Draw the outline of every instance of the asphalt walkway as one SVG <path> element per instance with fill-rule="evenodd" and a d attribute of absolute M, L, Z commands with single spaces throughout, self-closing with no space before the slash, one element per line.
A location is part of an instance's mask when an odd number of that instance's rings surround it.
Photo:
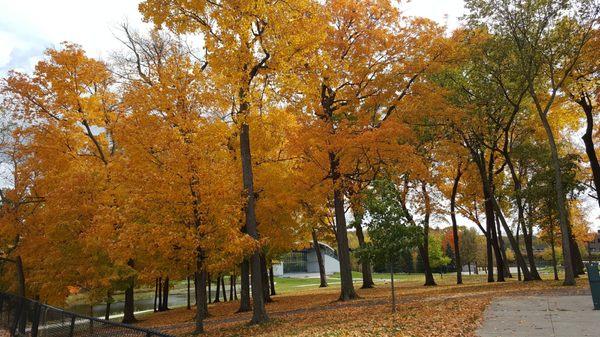
<path fill-rule="evenodd" d="M 594 311 L 591 295 L 564 296 L 543 295 L 541 296 L 532 296 L 508 298 L 501 298 L 494 301 L 486 310 L 482 327 L 477 332 L 478 337 L 511 337 L 515 336 L 524 337 L 600 337 L 600 310 Z"/>

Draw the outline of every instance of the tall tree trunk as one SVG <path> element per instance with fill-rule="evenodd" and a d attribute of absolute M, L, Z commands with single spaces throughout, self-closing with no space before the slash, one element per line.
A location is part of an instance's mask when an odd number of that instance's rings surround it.
<path fill-rule="evenodd" d="M 523 273 L 524 281 L 531 281 L 532 278 L 524 258 L 521 252 L 518 242 L 514 237 L 512 233 L 496 200 L 494 198 L 494 203 L 499 221 L 503 226 L 508 238 L 515 256 L 515 258 L 520 269 Z"/>
<path fill-rule="evenodd" d="M 194 334 L 199 334 L 204 332 L 204 319 L 208 316 L 207 303 L 207 272 L 204 266 L 204 257 L 203 252 L 199 249 L 197 254 L 196 265 L 196 270 L 194 274 L 195 283 L 196 304 L 195 327 Z"/>
<path fill-rule="evenodd" d="M 542 280 L 537 269 L 534 252 L 533 251 L 533 224 L 531 214 L 530 214 L 526 222 L 524 221 L 522 228 L 523 228 L 523 233 L 524 241 L 530 268 L 531 275 L 533 280 Z"/>
<path fill-rule="evenodd" d="M 128 286 L 125 291 L 124 315 L 123 318 L 122 323 L 129 324 L 133 323 L 137 321 L 134 315 L 135 308 L 134 301 L 134 295 L 135 277 L 131 276 L 128 280 Z M 133 269 L 135 266 L 135 262 L 133 259 L 129 259 L 127 263 L 128 266 Z"/>
<path fill-rule="evenodd" d="M 187 310 L 190 310 L 191 308 L 191 292 L 190 281 L 190 277 L 188 274 L 187 279 L 187 307 L 186 305 Z M 189 274 L 189 269 L 188 272 Z"/>
<path fill-rule="evenodd" d="M 372 277 L 371 266 L 370 262 L 366 259 L 363 260 L 365 261 L 361 260 L 362 280 L 362 287 L 360 288 L 366 289 L 374 287 L 374 283 Z M 359 244 L 360 248 L 364 248 L 366 244 L 361 223 L 363 218 L 362 214 L 358 214 L 358 212 L 355 212 L 355 221 L 353 222 Z"/>
<path fill-rule="evenodd" d="M 125 292 L 124 315 L 121 323 L 128 324 L 134 323 L 137 321 L 134 315 L 134 282 L 132 277 L 130 283 L 126 289 Z"/>
<path fill-rule="evenodd" d="M 215 293 L 215 300 L 212 302 L 215 303 L 221 303 L 221 276 L 217 276 L 217 289 Z"/>
<path fill-rule="evenodd" d="M 105 312 L 105 320 L 109 320 L 110 318 L 111 308 L 111 304 L 113 301 L 112 295 L 110 289 L 107 293 L 106 307 Z"/>
<path fill-rule="evenodd" d="M 575 274 L 575 276 L 581 275 L 585 274 L 585 265 L 584 265 L 580 250 L 579 249 L 578 244 L 573 235 L 571 231 L 570 239 L 572 252 L 572 255 L 573 263 Z"/>
<path fill-rule="evenodd" d="M 170 281 L 168 275 L 165 279 L 164 285 L 163 288 L 163 307 L 161 311 L 165 311 L 169 310 L 168 305 L 169 294 L 170 286 Z"/>
<path fill-rule="evenodd" d="M 233 273 L 230 273 L 230 285 L 229 283 L 230 292 L 229 297 L 230 301 L 233 301 L 234 297 L 234 279 L 235 277 Z"/>
<path fill-rule="evenodd" d="M 499 244 L 502 256 L 504 263 L 504 276 L 510 278 L 512 278 L 512 274 L 510 273 L 509 264 L 506 253 L 506 246 L 502 235 L 502 231 L 498 214 L 499 214 L 499 212 L 496 208 L 496 222 L 498 237 Z"/>
<path fill-rule="evenodd" d="M 248 260 L 244 259 L 241 264 L 240 283 L 241 287 L 240 288 L 240 307 L 237 312 L 239 313 L 244 312 L 250 311 L 251 309 L 250 299 L 249 270 L 250 269 Z"/>
<path fill-rule="evenodd" d="M 586 93 L 582 93 L 576 102 L 581 106 L 584 111 L 586 118 L 586 129 L 585 134 L 581 137 L 585 145 L 586 154 L 587 154 L 592 172 L 593 181 L 596 192 L 596 197 L 599 207 L 600 205 L 600 167 L 593 140 L 593 130 L 594 126 L 593 113 L 593 105 L 590 97 Z"/>
<path fill-rule="evenodd" d="M 237 302 L 238 299 L 237 290 L 237 274 L 236 276 L 234 272 L 233 279 L 233 286 L 234 298 Z"/>
<path fill-rule="evenodd" d="M 456 269 L 457 275 L 457 284 L 462 284 L 462 265 L 460 252 L 459 241 L 459 235 L 457 222 L 456 215 L 456 198 L 458 190 L 460 179 L 462 175 L 461 167 L 459 163 L 456 175 L 454 179 L 450 203 L 453 235 L 454 246 L 455 250 Z M 470 264 L 469 266 L 469 274 L 470 272 Z"/>
<path fill-rule="evenodd" d="M 158 311 L 162 311 L 163 305 L 163 284 L 162 277 L 159 277 L 158 280 Z"/>
<path fill-rule="evenodd" d="M 250 132 L 249 125 L 244 121 L 241 126 L 240 135 L 240 150 L 242 162 L 243 180 L 244 189 L 246 194 L 246 202 L 245 206 L 246 216 L 245 228 L 247 233 L 255 240 L 259 239 L 255 209 L 256 203 L 256 197 L 254 189 L 254 182 L 250 138 Z M 252 292 L 253 302 L 253 315 L 251 320 L 251 324 L 258 324 L 269 320 L 265 307 L 263 297 L 263 289 L 261 275 L 260 250 L 256 249 L 252 254 L 250 258 Z M 240 108 L 240 112 L 246 113 L 249 107 L 245 101 Z M 240 96 L 244 97 L 243 92 Z"/>
<path fill-rule="evenodd" d="M 486 164 L 485 153 L 480 154 L 475 151 L 472 151 L 473 156 L 478 168 L 482 184 L 484 199 L 485 197 L 484 203 L 486 218 L 486 224 L 492 248 L 493 248 L 497 271 L 497 282 L 504 282 L 504 262 L 499 245 L 495 222 L 493 182 L 494 170 L 494 160 L 495 162 L 494 152 L 490 152 L 490 157 Z"/>
<path fill-rule="evenodd" d="M 236 275 L 233 279 L 233 299 L 234 297 L 236 301 L 238 300 L 237 293 L 237 277 Z"/>
<path fill-rule="evenodd" d="M 208 295 L 208 303 L 212 303 L 212 281 L 211 274 L 207 273 L 207 277 Z"/>
<path fill-rule="evenodd" d="M 354 288 L 353 283 L 350 261 L 350 253 L 347 234 L 347 225 L 345 216 L 344 199 L 340 184 L 339 163 L 335 153 L 330 152 L 329 155 L 331 174 L 334 193 L 334 205 L 336 228 L 336 235 L 340 268 L 341 286 L 340 301 L 345 301 L 358 298 Z"/>
<path fill-rule="evenodd" d="M 390 262 L 390 276 L 391 284 L 392 304 L 392 313 L 395 313 L 396 311 L 396 298 L 395 293 L 394 276 L 394 272 L 393 265 L 394 267 L 394 262 L 392 259 Z"/>
<path fill-rule="evenodd" d="M 270 296 L 270 288 L 268 270 L 266 263 L 266 258 L 264 254 L 265 253 L 261 253 L 260 259 L 261 265 L 261 277 L 263 289 L 263 294 L 264 302 L 267 303 L 271 303 L 272 301 L 271 297 Z"/>
<path fill-rule="evenodd" d="M 273 268 L 273 264 L 271 259 L 269 269 L 270 292 L 270 295 L 275 296 L 276 294 L 274 277 Z"/>
<path fill-rule="evenodd" d="M 522 198 L 522 184 L 520 179 L 516 172 L 515 168 L 509 153 L 506 149 L 503 153 L 505 160 L 510 171 L 513 183 L 513 187 L 515 194 L 515 200 L 518 212 L 518 228 L 522 228 L 528 263 L 529 261 L 530 275 L 532 280 L 541 280 L 535 261 L 535 257 L 533 253 L 532 240 L 531 232 L 530 234 L 528 234 L 527 225 L 525 219 L 525 207 Z M 517 244 L 518 242 L 518 230 L 517 232 Z"/>
<path fill-rule="evenodd" d="M 227 297 L 226 295 L 227 291 L 225 285 L 225 277 L 224 274 L 221 278 L 221 285 L 223 298 L 223 302 L 227 302 Z"/>
<path fill-rule="evenodd" d="M 550 227 L 550 235 L 551 245 L 552 259 L 554 276 L 554 280 L 558 281 L 559 280 L 557 267 L 557 263 L 555 247 L 555 246 L 554 226 L 551 222 Z"/>
<path fill-rule="evenodd" d="M 313 227 L 312 233 L 313 245 L 315 247 L 315 251 L 317 256 L 317 261 L 319 266 L 320 282 L 320 287 L 327 287 L 326 274 L 323 258 L 318 241 L 316 228 L 315 230 Z"/>
<path fill-rule="evenodd" d="M 551 151 L 551 155 L 554 172 L 555 188 L 558 210 L 560 227 L 562 235 L 562 248 L 565 273 L 565 277 L 563 285 L 575 285 L 575 279 L 574 268 L 572 264 L 570 237 L 570 231 L 566 209 L 565 196 L 559 157 L 558 151 L 553 132 L 548 121 L 547 116 L 539 106 L 539 102 L 535 102 L 538 107 L 538 111 L 548 139 Z M 530 90 L 534 90 L 532 86 Z"/>
<path fill-rule="evenodd" d="M 486 239 L 486 259 L 487 265 L 486 263 L 487 283 L 491 283 L 495 282 L 493 268 L 493 249 L 490 236 L 491 236 L 489 228 L 489 226 L 485 235 Z"/>
<path fill-rule="evenodd" d="M 155 278 L 155 285 L 154 302 L 153 311 L 156 312 L 158 311 L 158 306 L 157 308 L 158 302 L 159 293 L 158 290 L 159 286 L 159 282 L 158 278 Z"/>
<path fill-rule="evenodd" d="M 436 284 L 432 272 L 430 264 L 429 255 L 429 221 L 431 209 L 429 194 L 428 193 L 425 182 L 421 182 L 421 187 L 423 195 L 425 202 L 425 218 L 423 222 L 423 243 L 420 245 L 419 250 L 423 261 L 425 276 L 425 286 L 435 286 Z"/>
<path fill-rule="evenodd" d="M 516 244 L 520 251 L 520 223 L 518 223 L 515 235 Z M 517 271 L 518 281 L 522 281 L 522 274 L 520 265 L 517 265 Z"/>

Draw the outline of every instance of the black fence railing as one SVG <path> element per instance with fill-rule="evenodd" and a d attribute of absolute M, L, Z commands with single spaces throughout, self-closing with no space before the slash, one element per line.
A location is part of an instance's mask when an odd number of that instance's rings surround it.
<path fill-rule="evenodd" d="M 23 336 L 32 337 L 76 337 L 80 336 L 101 337 L 123 336 L 140 337 L 173 337 L 157 331 L 99 319 L 69 312 L 22 297 L 0 292 L 0 331 L 8 332 L 11 337 Z"/>

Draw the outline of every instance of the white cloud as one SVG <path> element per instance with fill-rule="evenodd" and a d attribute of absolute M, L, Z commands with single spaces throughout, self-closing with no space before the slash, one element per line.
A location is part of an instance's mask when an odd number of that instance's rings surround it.
<path fill-rule="evenodd" d="M 31 70 L 33 62 L 41 57 L 46 48 L 58 46 L 61 42 L 66 41 L 77 43 L 83 46 L 90 56 L 98 58 L 107 58 L 112 51 L 120 47 L 120 43 L 114 37 L 120 23 L 127 21 L 133 28 L 141 28 L 149 26 L 142 23 L 142 19 L 137 7 L 141 0 L 105 0 L 101 1 L 79 0 L 0 0 L 0 77 L 10 69 Z M 406 15 L 425 16 L 454 28 L 458 22 L 458 18 L 463 12 L 462 0 L 414 0 L 402 5 Z"/>
<path fill-rule="evenodd" d="M 73 42 L 82 45 L 89 55 L 98 58 L 105 58 L 109 56 L 112 50 L 118 48 L 120 43 L 113 37 L 118 31 L 119 24 L 126 21 L 133 27 L 140 27 L 144 26 L 137 8 L 139 0 L 110 0 L 98 1 L 64 0 L 43 1 L 37 0 L 0 0 L 0 74 L 5 73 L 8 69 L 17 68 L 31 70 L 32 61 L 40 58 L 46 48 L 58 46 L 63 41 Z"/>
<path fill-rule="evenodd" d="M 404 14 L 412 16 L 420 16 L 429 18 L 447 26 L 450 29 L 454 29 L 458 27 L 460 17 L 465 14 L 464 1 L 462 0 L 413 0 L 401 5 Z"/>

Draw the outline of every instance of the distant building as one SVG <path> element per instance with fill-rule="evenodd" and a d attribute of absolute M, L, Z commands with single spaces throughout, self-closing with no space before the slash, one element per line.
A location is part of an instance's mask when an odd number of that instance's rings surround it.
<path fill-rule="evenodd" d="M 319 273 L 319 268 L 316 251 L 312 244 L 309 248 L 303 250 L 290 252 L 283 257 L 279 262 L 273 264 L 273 272 L 274 276 L 284 276 L 297 273 Z M 339 262 L 337 254 L 333 248 L 326 244 L 319 242 L 319 246 L 325 268 L 326 274 L 332 274 L 340 271 Z"/>
<path fill-rule="evenodd" d="M 598 230 L 598 232 L 594 234 L 593 240 L 589 243 L 589 249 L 591 253 L 596 253 L 600 252 L 600 230 Z"/>

